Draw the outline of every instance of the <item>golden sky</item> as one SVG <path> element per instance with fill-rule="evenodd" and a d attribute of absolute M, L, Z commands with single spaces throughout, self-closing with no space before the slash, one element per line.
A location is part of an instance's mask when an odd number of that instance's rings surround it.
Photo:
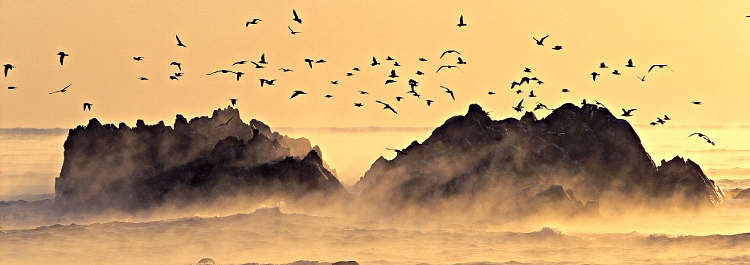
<path fill-rule="evenodd" d="M 245 121 L 255 117 L 273 127 L 436 127 L 453 115 L 464 114 L 471 103 L 478 103 L 496 119 L 522 116 L 510 108 L 523 99 L 527 110 L 532 110 L 537 101 L 554 108 L 566 102 L 599 101 L 619 116 L 621 108 L 638 108 L 628 120 L 635 125 L 644 125 L 667 113 L 675 125 L 746 125 L 750 111 L 748 89 L 750 82 L 750 1 L 485 1 L 469 3 L 462 1 L 176 1 L 38 1 L 0 0 L 0 63 L 16 66 L 0 79 L 0 127 L 72 128 L 95 117 L 104 123 L 125 122 L 132 127 L 140 117 L 150 124 L 163 120 L 170 126 L 177 112 L 189 117 L 210 115 L 213 109 L 226 107 L 234 97 Z M 519 95 L 509 85 L 524 76 L 540 78 L 545 84 L 524 84 Z M 437 70 L 440 65 L 455 65 L 458 54 L 440 54 L 448 50 L 458 50 L 465 63 L 458 69 Z M 231 66 L 240 60 L 258 61 L 263 53 L 269 63 L 261 70 L 250 64 Z M 411 78 L 419 81 L 420 100 L 406 93 Z M 245 72 L 238 82 L 233 74 L 206 74 L 223 69 Z M 168 77 L 179 71 L 172 61 L 181 62 L 184 75 L 176 82 Z M 638 79 L 654 64 L 667 64 L 672 68 L 656 69 L 647 74 L 644 82 Z M 395 84 L 385 84 L 392 69 L 399 75 Z M 391 104 L 398 114 L 383 109 L 376 99 Z M 308 68 L 305 58 L 328 61 Z M 273 86 L 260 86 L 260 78 L 277 80 Z M 550 35 L 541 47 L 532 39 Z M 441 86 L 453 89 L 456 99 L 452 100 Z M 61 66 L 57 52 L 70 54 Z M 293 21 L 292 9 L 297 12 L 303 23 Z M 72 84 L 65 93 L 47 94 Z M 295 89 L 308 93 L 289 99 Z M 257 25 L 244 25 L 253 18 L 262 19 Z M 91 111 L 83 111 L 83 102 L 92 103 Z M 373 55 L 382 65 L 370 67 Z M 625 68 L 628 59 L 634 60 L 635 68 Z M 176 34 L 187 47 L 177 47 Z M 545 117 L 548 111 L 536 111 L 537 117 Z M 463 15 L 466 27 L 456 26 Z M 389 55 L 403 66 L 385 60 Z M 590 72 L 603 74 L 593 81 Z M 287 73 L 277 70 L 282 67 L 295 70 Z M 287 26 L 301 33 L 292 36 Z M 689 101 L 702 101 L 703 105 L 691 105 Z M 617 76 L 609 73 L 616 69 L 623 74 Z M 538 98 L 527 97 L 532 89 Z M 523 72 L 524 67 L 532 68 L 531 74 Z M 435 101 L 428 108 L 425 99 Z M 598 68 L 603 61 L 609 68 Z M 354 102 L 365 106 L 355 109 Z M 557 44 L 564 49 L 551 50 Z M 426 73 L 417 77 L 416 70 Z M 566 87 L 571 93 L 559 92 Z"/>

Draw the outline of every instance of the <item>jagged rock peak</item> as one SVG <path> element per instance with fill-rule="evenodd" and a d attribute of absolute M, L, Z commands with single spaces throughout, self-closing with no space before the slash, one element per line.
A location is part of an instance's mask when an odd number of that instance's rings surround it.
<path fill-rule="evenodd" d="M 320 166 L 322 166 L 323 162 L 322 159 L 315 150 L 310 150 L 307 155 L 306 155 L 302 161 L 304 163 L 314 163 Z"/>

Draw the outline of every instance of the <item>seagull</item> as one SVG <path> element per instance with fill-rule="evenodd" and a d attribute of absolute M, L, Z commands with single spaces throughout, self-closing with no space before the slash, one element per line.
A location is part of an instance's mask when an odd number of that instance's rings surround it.
<path fill-rule="evenodd" d="M 655 67 L 662 68 L 666 67 L 670 69 L 673 73 L 673 70 L 668 65 L 664 64 L 654 64 L 656 65 L 652 65 L 649 69 L 648 72 L 649 72 Z"/>
<path fill-rule="evenodd" d="M 238 100 L 238 99 L 231 98 L 230 100 L 233 107 L 234 105 L 235 107 L 235 105 Z"/>
<path fill-rule="evenodd" d="M 353 76 L 354 74 L 350 72 L 349 72 L 345 75 L 348 76 Z"/>
<path fill-rule="evenodd" d="M 621 116 L 628 117 L 632 116 L 631 112 L 636 110 L 638 109 L 633 109 L 625 110 L 623 107 L 622 112 L 623 110 L 623 114 L 621 114 Z"/>
<path fill-rule="evenodd" d="M 210 75 L 221 72 L 222 73 L 234 73 L 234 72 L 229 70 L 223 69 L 219 70 L 206 74 L 209 75 Z"/>
<path fill-rule="evenodd" d="M 404 98 L 400 96 L 398 96 L 397 95 L 396 100 L 399 101 Z"/>
<path fill-rule="evenodd" d="M 388 84 L 398 82 L 395 80 L 389 79 L 385 81 L 385 84 Z"/>
<path fill-rule="evenodd" d="M 700 105 L 703 103 L 699 101 L 691 101 L 690 103 L 694 104 L 695 105 Z"/>
<path fill-rule="evenodd" d="M 459 27 L 463 27 L 468 25 L 466 24 L 465 24 L 463 20 L 463 16 L 461 15 L 459 20 L 459 24 L 456 25 Z"/>
<path fill-rule="evenodd" d="M 558 45 L 556 46 L 555 46 L 551 49 L 556 50 L 561 50 L 562 48 L 563 47 Z"/>
<path fill-rule="evenodd" d="M 178 36 L 176 34 L 177 43 L 178 41 L 177 46 L 186 47 L 180 40 Z"/>
<path fill-rule="evenodd" d="M 357 67 L 352 68 L 353 71 L 359 71 L 361 70 Z"/>
<path fill-rule="evenodd" d="M 251 21 L 247 21 L 246 23 L 246 27 L 247 27 L 252 24 L 254 25 L 258 23 L 258 22 L 263 20 L 256 18 L 255 18 Z"/>
<path fill-rule="evenodd" d="M 518 112 L 521 112 L 524 107 L 522 105 L 523 99 L 516 105 L 518 106 L 513 106 L 512 108 Z"/>
<path fill-rule="evenodd" d="M 614 75 L 621 75 L 619 71 L 616 69 L 611 73 Z"/>
<path fill-rule="evenodd" d="M 333 96 L 329 94 L 325 95 L 326 98 L 332 98 Z"/>
<path fill-rule="evenodd" d="M 523 91 L 519 89 L 515 92 L 518 94 L 522 93 Z"/>
<path fill-rule="evenodd" d="M 292 30 L 292 29 L 289 25 L 288 27 L 290 30 L 292 35 L 294 35 L 298 33 L 302 33 L 300 32 L 299 32 Z"/>
<path fill-rule="evenodd" d="M 60 56 L 60 64 L 63 65 L 63 61 L 65 56 L 69 56 L 70 55 L 65 53 L 61 51 L 58 53 L 56 54 Z"/>
<path fill-rule="evenodd" d="M 454 67 L 458 69 L 463 73 L 463 72 L 458 66 L 454 65 L 443 65 L 441 66 L 440 66 L 436 72 L 436 74 L 440 70 L 445 67 L 449 69 Z"/>
<path fill-rule="evenodd" d="M 294 11 L 293 9 L 293 13 L 294 17 L 292 20 L 298 22 L 300 25 L 302 22 L 302 21 L 298 16 L 295 9 Z"/>
<path fill-rule="evenodd" d="M 496 93 L 492 91 L 489 91 L 488 94 L 491 95 L 495 95 Z"/>
<path fill-rule="evenodd" d="M 305 62 L 306 62 L 308 63 L 310 68 L 312 69 L 312 63 L 315 61 L 311 59 L 307 59 L 306 57 Z"/>
<path fill-rule="evenodd" d="M 537 45 L 544 46 L 543 43 L 543 41 L 550 35 L 546 35 L 548 36 L 542 37 L 542 38 L 538 40 L 534 37 L 532 37 L 536 42 Z"/>
<path fill-rule="evenodd" d="M 301 94 L 306 94 L 305 92 L 298 90 L 296 90 L 290 98 L 291 99 Z"/>
<path fill-rule="evenodd" d="M 8 86 L 8 89 L 12 89 L 10 90 L 15 89 L 18 87 L 12 86 Z"/>
<path fill-rule="evenodd" d="M 389 109 L 395 113 L 393 114 L 397 114 L 397 112 L 388 104 L 378 100 L 376 100 L 376 102 L 384 105 L 384 109 Z"/>
<path fill-rule="evenodd" d="M 404 150 L 395 149 L 387 148 L 385 149 L 390 150 L 392 150 L 399 154 L 408 155 Z"/>
<path fill-rule="evenodd" d="M 643 82 L 645 81 L 645 75 L 644 73 L 643 77 L 637 76 L 637 78 Z"/>
<path fill-rule="evenodd" d="M 171 62 L 170 65 L 174 65 L 178 66 L 178 68 L 181 72 L 181 63 L 177 62 Z"/>
<path fill-rule="evenodd" d="M 433 100 L 427 99 L 426 102 L 427 102 L 427 106 L 430 106 L 432 102 L 435 102 Z"/>
<path fill-rule="evenodd" d="M 176 80 L 179 81 L 179 79 L 175 76 L 170 76 L 171 81 L 172 80 Z"/>
<path fill-rule="evenodd" d="M 394 66 L 401 66 L 397 61 L 395 63 L 394 61 Z"/>
<path fill-rule="evenodd" d="M 516 86 L 520 86 L 522 84 L 516 81 L 513 81 L 511 84 L 511 88 L 509 89 L 512 89 Z"/>
<path fill-rule="evenodd" d="M 133 57 L 134 60 L 139 61 L 143 60 L 145 58 L 140 56 L 139 56 L 137 57 Z"/>
<path fill-rule="evenodd" d="M 545 105 L 539 102 L 537 102 L 537 104 L 535 108 L 534 107 L 534 111 L 542 109 L 547 109 L 549 108 Z"/>
<path fill-rule="evenodd" d="M 530 68 L 526 67 L 525 67 L 524 71 L 523 69 L 524 72 L 531 73 L 532 72 Z"/>
<path fill-rule="evenodd" d="M 72 83 L 62 89 L 57 91 L 51 92 L 48 94 L 52 94 L 60 92 L 66 92 L 67 88 L 69 88 L 72 84 Z"/>
<path fill-rule="evenodd" d="M 292 72 L 293 70 L 292 69 L 284 68 L 279 68 L 279 70 L 282 70 L 284 72 Z"/>
<path fill-rule="evenodd" d="M 633 64 L 632 59 L 629 59 L 627 64 L 624 66 L 629 67 L 635 67 Z"/>
<path fill-rule="evenodd" d="M 608 68 L 603 61 L 602 63 L 601 61 L 599 68 Z"/>
<path fill-rule="evenodd" d="M 229 125 L 229 123 L 234 117 L 234 116 L 230 118 L 227 122 L 220 124 L 219 125 L 214 128 L 217 128 L 221 126 L 228 125 Z"/>
<path fill-rule="evenodd" d="M 466 62 L 462 60 L 462 58 L 460 56 L 456 59 L 458 59 L 457 64 L 466 64 Z"/>
<path fill-rule="evenodd" d="M 665 125 L 665 121 L 663 120 L 659 117 L 657 117 L 657 121 L 655 122 L 659 122 L 658 123 L 663 125 L 664 123 Z"/>
<path fill-rule="evenodd" d="M 523 84 L 524 82 L 528 84 L 529 84 L 530 80 L 530 78 L 528 77 L 522 77 L 520 83 L 519 81 L 519 85 Z"/>
<path fill-rule="evenodd" d="M 14 68 L 16 67 L 10 64 L 5 64 L 4 67 L 4 74 L 6 78 L 7 76 L 8 71 L 13 69 Z"/>
<path fill-rule="evenodd" d="M 565 93 L 570 92 L 567 88 L 563 88 L 561 92 Z"/>
<path fill-rule="evenodd" d="M 368 92 L 360 90 L 361 91 L 357 91 L 361 94 L 363 95 L 366 94 L 370 94 Z"/>
<path fill-rule="evenodd" d="M 417 60 L 422 61 L 426 61 L 428 60 L 422 57 L 421 57 Z"/>
<path fill-rule="evenodd" d="M 83 103 L 83 110 L 86 111 L 88 107 L 89 112 L 91 109 L 91 105 L 94 105 L 90 103 Z"/>
<path fill-rule="evenodd" d="M 418 75 L 424 75 L 424 73 L 418 70 L 416 73 Z"/>
<path fill-rule="evenodd" d="M 715 143 L 710 140 L 705 134 L 699 133 L 693 133 L 689 135 L 686 139 L 694 135 L 699 135 L 697 136 L 701 137 L 709 143 L 715 146 Z"/>
<path fill-rule="evenodd" d="M 357 107 L 361 107 L 364 106 L 360 103 L 354 103 L 354 106 Z"/>
<path fill-rule="evenodd" d="M 533 90 L 531 90 L 529 96 L 530 97 L 536 97 L 536 94 L 535 96 Z"/>
<path fill-rule="evenodd" d="M 256 66 L 254 67 L 257 68 L 265 68 L 265 66 L 260 65 L 260 64 L 253 61 L 249 61 Z"/>
<path fill-rule="evenodd" d="M 325 63 L 327 62 L 323 59 L 322 59 L 315 61 L 315 63 Z"/>
<path fill-rule="evenodd" d="M 664 118 L 664 120 L 671 120 L 665 113 Z"/>
<path fill-rule="evenodd" d="M 232 64 L 232 66 L 239 64 L 242 64 L 243 65 L 247 63 L 249 61 L 245 60 L 240 60 L 242 61 L 238 61 Z"/>
<path fill-rule="evenodd" d="M 274 81 L 276 81 L 276 79 L 270 80 L 264 79 L 260 79 L 261 84 L 261 88 L 262 87 L 264 83 L 268 85 L 274 85 Z"/>
<path fill-rule="evenodd" d="M 267 64 L 267 61 L 265 59 L 265 54 L 263 53 L 260 58 L 260 61 L 257 63 L 263 64 Z"/>
<path fill-rule="evenodd" d="M 373 62 L 370 64 L 373 66 L 380 65 L 379 61 L 378 63 L 375 57 L 373 57 L 372 60 Z"/>
<path fill-rule="evenodd" d="M 445 92 L 451 95 L 452 99 L 455 100 L 455 98 L 453 92 L 453 91 L 448 88 L 444 86 L 440 86 L 440 87 L 445 89 L 446 90 Z"/>
<path fill-rule="evenodd" d="M 595 72 L 592 72 L 591 74 L 593 78 L 593 82 L 594 80 L 595 82 L 596 76 L 601 75 Z"/>
<path fill-rule="evenodd" d="M 233 72 L 236 74 L 237 80 L 238 82 L 240 78 L 244 73 L 242 72 Z"/>
<path fill-rule="evenodd" d="M 185 74 L 181 72 L 177 72 L 179 73 L 175 73 L 174 76 L 179 77 L 183 76 Z"/>
<path fill-rule="evenodd" d="M 394 78 L 399 77 L 395 72 L 395 70 L 392 70 L 390 75 L 387 77 Z"/>
<path fill-rule="evenodd" d="M 332 82 L 330 83 L 335 85 L 338 84 L 338 80 L 329 81 Z"/>
<path fill-rule="evenodd" d="M 457 53 L 459 56 L 460 54 L 461 53 L 455 50 L 446 50 L 448 51 L 444 51 L 441 55 L 440 58 L 441 58 L 447 53 Z"/>
<path fill-rule="evenodd" d="M 146 81 L 144 80 L 148 80 L 148 78 L 144 77 L 139 77 L 139 80 Z"/>

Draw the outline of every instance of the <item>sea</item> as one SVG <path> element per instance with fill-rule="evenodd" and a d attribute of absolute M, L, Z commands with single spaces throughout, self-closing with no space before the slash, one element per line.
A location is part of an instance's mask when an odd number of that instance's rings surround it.
<path fill-rule="evenodd" d="M 750 264 L 750 201 L 732 198 L 716 209 L 691 212 L 673 212 L 649 216 L 615 217 L 604 216 L 596 222 L 502 222 L 498 220 L 481 220 L 472 222 L 404 223 L 389 219 L 353 219 L 341 214 L 298 212 L 282 203 L 251 205 L 231 213 L 200 213 L 155 217 L 60 214 L 54 211 L 54 180 L 61 168 L 67 129 L 0 129 L 0 264 L 195 264 L 203 258 L 210 258 L 217 264 L 281 264 L 314 265 L 353 260 L 361 264 L 634 264 Z M 728 195 L 750 187 L 750 141 L 750 127 L 647 126 L 633 126 L 647 151 L 657 165 L 676 156 L 695 161 Z M 353 185 L 379 156 L 392 159 L 396 153 L 386 148 L 403 149 L 413 141 L 423 142 L 430 135 L 432 128 L 271 128 L 292 137 L 305 137 L 321 148 L 323 158 L 345 185 Z M 715 146 L 697 137 L 686 137 L 695 131 L 709 135 Z"/>

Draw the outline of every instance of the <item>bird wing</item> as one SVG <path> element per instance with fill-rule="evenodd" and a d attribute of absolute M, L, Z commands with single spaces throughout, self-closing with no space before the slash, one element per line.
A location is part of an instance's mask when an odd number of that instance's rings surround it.
<path fill-rule="evenodd" d="M 296 11 L 297 10 L 293 10 L 294 19 L 296 20 L 299 19 L 297 14 Z"/>
<path fill-rule="evenodd" d="M 550 35 L 546 35 L 546 36 L 541 38 L 540 41 L 541 42 L 542 42 Z"/>
<path fill-rule="evenodd" d="M 653 65 L 649 68 L 648 72 L 650 72 L 653 68 L 657 66 L 658 65 Z"/>
<path fill-rule="evenodd" d="M 447 66 L 444 65 L 442 66 L 440 66 L 436 72 L 436 73 L 440 71 L 438 70 L 440 70 L 445 67 Z"/>

